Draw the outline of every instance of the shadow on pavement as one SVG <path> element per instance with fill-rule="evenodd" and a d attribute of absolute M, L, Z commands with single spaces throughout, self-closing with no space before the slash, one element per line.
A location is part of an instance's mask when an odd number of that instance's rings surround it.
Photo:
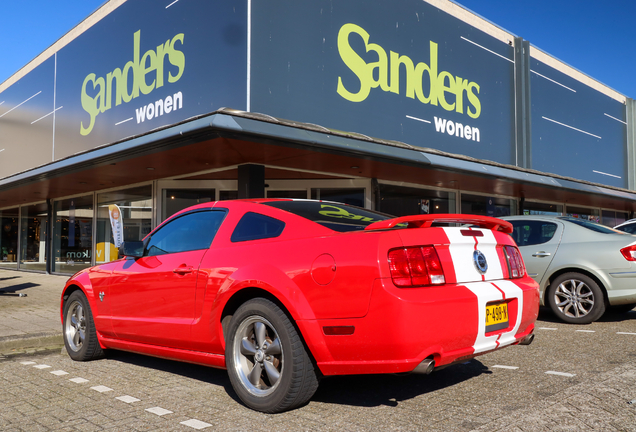
<path fill-rule="evenodd" d="M 0 288 L 0 295 L 7 294 L 12 294 L 18 291 L 26 290 L 27 289 L 40 286 L 40 284 L 33 283 L 29 282 L 26 283 L 11 285 L 4 287 Z"/>
<path fill-rule="evenodd" d="M 384 406 L 397 406 L 399 402 L 405 401 L 427 393 L 450 387 L 480 375 L 493 373 L 477 359 L 467 363 L 454 365 L 434 372 L 430 375 L 411 374 L 407 375 L 362 375 L 330 377 L 322 379 L 316 393 L 311 400 L 327 403 L 366 407 Z M 220 369 L 152 357 L 122 351 L 108 350 L 107 358 L 116 361 L 171 373 L 215 385 L 224 387 L 228 395 L 238 403 L 243 405 L 233 389 L 226 371 Z"/>
<path fill-rule="evenodd" d="M 597 322 L 604 322 L 608 323 L 613 322 L 621 322 L 636 319 L 636 309 L 626 312 L 610 306 Z M 554 314 L 549 308 L 541 306 L 538 319 L 545 322 L 559 324 L 568 324 L 558 318 Z M 586 325 L 584 324 L 569 324 L 570 325 Z"/>
<path fill-rule="evenodd" d="M 467 363 L 454 365 L 427 375 L 412 374 L 406 375 L 362 375 L 331 377 L 322 380 L 318 389 L 312 400 L 327 403 L 366 407 L 386 406 L 397 407 L 400 402 L 411 399 L 424 394 L 448 388 L 483 374 L 493 373 L 478 360 L 473 360 Z"/>
<path fill-rule="evenodd" d="M 8 277 L 0 278 L 0 281 L 10 280 L 15 279 L 22 278 L 22 276 L 10 276 L 12 277 Z"/>
<path fill-rule="evenodd" d="M 164 359 L 122 351 L 112 350 L 107 350 L 106 355 L 108 359 L 156 370 L 167 372 L 215 385 L 224 387 L 230 397 L 242 404 L 240 400 L 233 390 L 228 376 L 226 370 L 183 362 Z"/>

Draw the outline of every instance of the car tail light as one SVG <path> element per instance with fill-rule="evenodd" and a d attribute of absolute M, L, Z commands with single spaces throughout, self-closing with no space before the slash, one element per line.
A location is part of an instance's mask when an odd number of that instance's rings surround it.
<path fill-rule="evenodd" d="M 395 285 L 399 287 L 408 287 L 445 284 L 445 279 L 442 267 L 436 251 L 433 246 L 417 246 L 394 249 L 389 251 L 388 258 L 391 275 Z"/>
<path fill-rule="evenodd" d="M 523 260 L 519 251 L 516 247 L 512 246 L 504 246 L 504 251 L 508 262 L 509 272 L 509 278 L 521 278 L 526 274 L 526 270 L 524 265 Z"/>
<path fill-rule="evenodd" d="M 627 261 L 636 261 L 636 245 L 631 245 L 621 249 L 620 251 Z"/>

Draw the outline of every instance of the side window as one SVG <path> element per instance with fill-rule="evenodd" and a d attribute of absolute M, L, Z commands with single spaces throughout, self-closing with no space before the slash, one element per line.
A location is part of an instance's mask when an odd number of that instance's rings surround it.
<path fill-rule="evenodd" d="M 231 236 L 231 242 L 237 242 L 278 237 L 282 232 L 285 227 L 285 223 L 281 221 L 258 213 L 247 212 L 240 220 Z"/>
<path fill-rule="evenodd" d="M 186 214 L 172 220 L 155 232 L 150 239 L 144 252 L 144 256 L 151 256 L 205 249 L 208 249 L 226 214 L 226 211 L 215 211 L 206 210 Z"/>
<path fill-rule="evenodd" d="M 536 245 L 548 242 L 553 238 L 556 232 L 557 227 L 556 223 L 540 221 L 511 221 L 514 228 L 512 235 L 518 246 L 525 246 Z"/>
<path fill-rule="evenodd" d="M 630 234 L 636 234 L 636 223 L 628 225 L 620 228 L 619 229 Z"/>

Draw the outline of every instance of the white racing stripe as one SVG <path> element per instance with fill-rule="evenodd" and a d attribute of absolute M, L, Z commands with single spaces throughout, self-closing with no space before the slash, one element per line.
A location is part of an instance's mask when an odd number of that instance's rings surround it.
<path fill-rule="evenodd" d="M 493 282 L 477 282 L 465 284 L 465 287 L 475 294 L 477 298 L 478 318 L 478 327 L 477 336 L 473 346 L 475 354 L 512 344 L 516 341 L 515 336 L 520 324 L 523 308 L 523 295 L 522 290 L 511 281 L 507 280 L 500 280 Z M 487 336 L 485 334 L 486 308 L 486 304 L 490 302 L 503 300 L 504 297 L 501 291 L 504 291 L 506 299 L 517 298 L 518 309 L 515 326 L 509 331 L 504 333 Z"/>
<path fill-rule="evenodd" d="M 519 328 L 522 316 L 524 306 L 523 301 L 523 292 L 512 280 L 502 280 L 493 282 L 498 288 L 504 291 L 506 299 L 517 298 L 517 314 L 515 326 L 508 332 L 501 334 L 499 341 L 499 345 L 502 346 L 510 345 L 516 341 L 515 336 Z"/>
<path fill-rule="evenodd" d="M 486 280 L 496 280 L 503 278 L 503 272 L 499 258 L 496 249 L 497 242 L 494 235 L 491 230 L 485 229 L 473 229 L 471 230 L 483 232 L 483 237 L 464 236 L 461 231 L 469 228 L 443 227 L 444 230 L 449 240 L 449 249 L 452 259 L 457 280 L 459 284 L 467 282 L 482 281 L 482 274 L 478 271 L 473 259 L 473 254 L 475 250 L 475 238 L 477 241 L 477 249 L 483 253 L 487 260 L 488 268 L 484 276 Z"/>

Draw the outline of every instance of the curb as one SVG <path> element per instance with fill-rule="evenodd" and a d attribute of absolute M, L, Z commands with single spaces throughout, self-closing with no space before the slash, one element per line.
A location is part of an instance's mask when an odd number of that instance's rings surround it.
<path fill-rule="evenodd" d="M 4 337 L 0 338 L 0 353 L 9 353 L 12 351 L 22 351 L 34 348 L 57 346 L 61 346 L 64 344 L 63 337 L 61 332 L 46 332 L 30 334 Z"/>

